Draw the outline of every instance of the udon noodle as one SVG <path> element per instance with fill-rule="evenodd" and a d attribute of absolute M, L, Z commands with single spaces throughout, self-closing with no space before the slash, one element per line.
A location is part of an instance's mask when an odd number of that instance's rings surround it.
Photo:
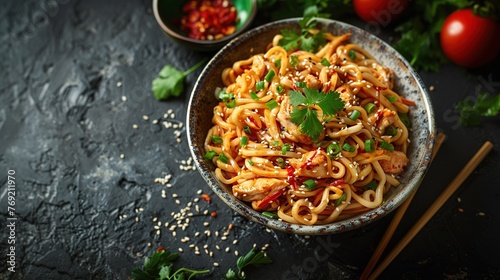
<path fill-rule="evenodd" d="M 349 42 L 350 34 L 335 35 L 325 32 L 326 44 L 315 53 L 299 50 L 287 51 L 278 44 L 283 35 L 277 34 L 269 44 L 266 52 L 253 55 L 247 59 L 236 62 L 221 73 L 223 84 L 216 94 L 221 100 L 213 109 L 213 127 L 208 131 L 205 143 L 206 158 L 214 163 L 216 175 L 221 182 L 230 186 L 234 195 L 239 199 L 250 203 L 254 209 L 266 215 L 292 223 L 309 225 L 330 223 L 353 216 L 380 206 L 388 190 L 399 185 L 398 176 L 403 170 L 408 161 L 406 153 L 409 144 L 407 114 L 412 101 L 405 99 L 393 90 L 394 75 L 391 70 L 377 62 L 375 58 L 360 46 Z M 290 94 L 293 90 L 303 93 L 306 88 L 316 90 L 324 94 L 335 91 L 344 108 L 327 118 L 319 106 L 311 106 L 322 126 L 319 135 L 313 137 L 305 133 L 299 123 L 292 121 L 291 114 L 295 106 L 291 105 Z"/>

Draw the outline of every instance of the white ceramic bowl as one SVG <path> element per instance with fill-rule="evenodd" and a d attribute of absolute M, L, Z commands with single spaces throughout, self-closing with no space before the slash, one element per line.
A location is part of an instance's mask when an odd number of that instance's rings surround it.
<path fill-rule="evenodd" d="M 411 143 L 408 153 L 409 163 L 400 177 L 401 185 L 396 188 L 392 188 L 386 195 L 384 203 L 379 207 L 354 217 L 325 225 L 299 225 L 265 217 L 259 212 L 252 209 L 251 205 L 234 197 L 230 186 L 225 185 L 218 181 L 214 173 L 215 167 L 202 158 L 205 154 L 204 143 L 207 132 L 212 126 L 213 107 L 218 103 L 214 95 L 215 88 L 223 86 L 221 79 L 221 73 L 224 68 L 229 67 L 236 61 L 248 58 L 253 54 L 265 52 L 266 45 L 271 41 L 274 35 L 287 28 L 297 28 L 297 22 L 301 18 L 296 18 L 273 22 L 251 30 L 234 39 L 216 54 L 206 66 L 199 77 L 193 89 L 188 107 L 187 118 L 188 139 L 192 154 L 198 170 L 211 188 L 227 205 L 243 216 L 251 220 L 262 224 L 270 228 L 292 233 L 312 235 L 338 233 L 361 227 L 386 215 L 403 203 L 418 186 L 422 180 L 429 165 L 435 137 L 435 127 L 433 111 L 428 94 L 423 83 L 417 74 L 403 57 L 385 42 L 364 30 L 348 24 L 332 20 L 318 19 L 318 27 L 335 34 L 351 33 L 350 41 L 359 45 L 364 48 L 370 53 L 382 64 L 394 70 L 396 78 L 395 91 L 401 95 L 416 102 L 416 106 L 412 107 L 409 114 L 412 124 L 412 128 L 409 136 Z"/>

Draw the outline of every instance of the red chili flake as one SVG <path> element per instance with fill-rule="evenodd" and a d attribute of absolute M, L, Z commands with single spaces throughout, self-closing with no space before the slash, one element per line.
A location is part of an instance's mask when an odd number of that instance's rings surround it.
<path fill-rule="evenodd" d="M 164 249 L 161 245 L 160 247 L 158 247 L 157 251 L 160 252 L 164 251 Z"/>
<path fill-rule="evenodd" d="M 210 196 L 206 194 L 202 194 L 202 196 L 201 196 L 203 200 L 208 201 L 206 202 L 211 202 L 211 200 Z"/>
<path fill-rule="evenodd" d="M 217 211 L 216 213 L 215 211 L 211 213 L 211 217 L 213 217 L 213 218 L 217 217 Z"/>
<path fill-rule="evenodd" d="M 200 40 L 216 40 L 233 33 L 235 31 L 237 20 L 237 16 L 236 9 L 229 0 L 214 0 L 210 1 L 206 0 L 190 0 L 182 7 L 183 15 L 181 22 L 181 29 L 187 32 L 189 37 Z"/>

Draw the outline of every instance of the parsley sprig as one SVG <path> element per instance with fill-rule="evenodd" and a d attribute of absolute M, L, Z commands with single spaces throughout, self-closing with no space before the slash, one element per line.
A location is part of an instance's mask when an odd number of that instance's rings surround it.
<path fill-rule="evenodd" d="M 319 47 L 325 44 L 326 40 L 324 37 L 324 31 L 320 30 L 314 30 L 318 21 L 314 17 L 310 16 L 304 16 L 298 23 L 302 31 L 297 32 L 297 30 L 289 29 L 285 29 L 281 31 L 283 38 L 279 41 L 279 45 L 286 49 L 288 51 L 297 49 L 301 49 L 306 51 L 313 52 L 317 51 Z"/>
<path fill-rule="evenodd" d="M 132 280 L 188 280 L 197 275 L 207 274 L 211 270 L 195 270 L 183 267 L 182 268 L 174 269 L 173 264 L 178 257 L 178 253 L 172 253 L 167 249 L 161 247 L 152 254 L 150 258 L 146 257 L 142 268 L 135 267 L 132 271 Z M 226 280 L 242 280 L 246 279 L 243 269 L 249 266 L 259 267 L 263 265 L 272 263 L 272 259 L 262 251 L 258 252 L 253 247 L 246 255 L 240 256 L 237 260 L 237 272 L 230 268 L 223 279 Z"/>
<path fill-rule="evenodd" d="M 146 257 L 144 263 L 143 268 L 134 268 L 132 271 L 132 279 L 135 280 L 177 280 L 186 279 L 186 274 L 190 280 L 194 275 L 205 274 L 211 271 L 207 270 L 195 270 L 184 268 L 174 269 L 173 264 L 178 257 L 178 253 L 172 253 L 167 249 L 160 248 L 152 254 L 150 258 Z"/>
<path fill-rule="evenodd" d="M 161 70 L 156 78 L 152 82 L 151 86 L 154 96 L 158 100 L 165 100 L 171 97 L 178 97 L 184 90 L 184 78 L 188 75 L 193 72 L 205 63 L 206 59 L 202 59 L 202 60 L 187 70 L 183 72 L 170 65 L 165 65 Z"/>
<path fill-rule="evenodd" d="M 465 126 L 472 126 L 480 124 L 480 120 L 481 120 L 485 117 L 494 117 L 500 115 L 500 94 L 490 95 L 486 93 L 482 93 L 478 95 L 476 101 L 472 98 L 467 98 L 457 103 L 455 107 L 459 111 L 460 115 L 460 123 Z"/>
<path fill-rule="evenodd" d="M 344 108 L 344 103 L 340 97 L 339 93 L 335 91 L 330 91 L 326 93 L 323 93 L 315 89 L 306 88 L 303 88 L 304 94 L 299 91 L 290 91 L 290 101 L 293 106 L 293 109 L 290 115 L 292 122 L 298 125 L 301 132 L 311 137 L 315 142 L 323 130 L 323 124 L 318 118 L 317 106 L 322 110 L 323 116 L 323 120 L 325 120 L 329 117 L 334 116 L 336 113 Z"/>
<path fill-rule="evenodd" d="M 243 269 L 248 266 L 251 265 L 258 267 L 263 265 L 272 263 L 272 260 L 262 251 L 258 252 L 253 248 L 244 256 L 239 257 L 237 261 L 237 265 L 238 273 L 231 269 L 230 268 L 223 279 L 228 280 L 241 280 L 246 279 Z"/>

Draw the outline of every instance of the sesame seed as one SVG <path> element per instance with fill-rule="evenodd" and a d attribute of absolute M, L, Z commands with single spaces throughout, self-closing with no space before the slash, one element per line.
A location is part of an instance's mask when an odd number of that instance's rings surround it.
<path fill-rule="evenodd" d="M 136 124 L 134 124 L 132 125 L 133 129 L 137 129 L 140 127 Z"/>
<path fill-rule="evenodd" d="M 215 261 L 213 265 L 216 267 L 220 266 L 218 265 L 220 264 L 216 262 Z"/>
<path fill-rule="evenodd" d="M 121 99 L 124 103 L 125 102 L 127 101 L 127 97 L 126 96 L 122 96 Z"/>
<path fill-rule="evenodd" d="M 143 120 L 147 121 L 148 119 L 149 121 L 149 116 L 145 115 L 142 116 Z"/>
<path fill-rule="evenodd" d="M 178 248 L 179 253 L 180 252 L 183 252 L 183 249 L 182 248 Z"/>
<path fill-rule="evenodd" d="M 122 86 L 122 82 L 120 81 L 118 81 L 116 85 L 117 87 L 121 87 Z"/>

